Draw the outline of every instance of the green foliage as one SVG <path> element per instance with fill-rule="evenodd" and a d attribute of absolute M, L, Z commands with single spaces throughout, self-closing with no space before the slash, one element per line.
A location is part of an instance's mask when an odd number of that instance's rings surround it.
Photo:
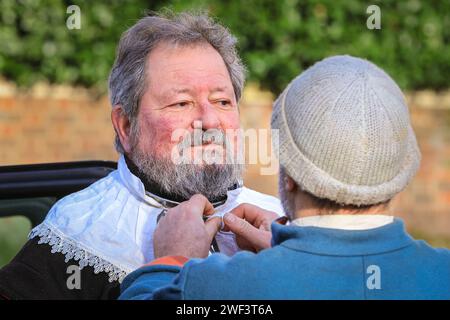
<path fill-rule="evenodd" d="M 0 6 L 0 73 L 5 77 L 14 80 L 21 85 L 29 85 L 39 80 L 47 80 L 53 83 L 68 83 L 104 87 L 111 67 L 114 60 L 115 48 L 122 32 L 132 25 L 141 17 L 145 15 L 146 1 L 135 1 L 129 6 L 126 1 L 92 1 L 84 0 L 76 1 L 46 0 L 2 0 Z M 81 10 L 81 29 L 69 30 L 66 26 L 66 21 L 71 14 L 66 13 L 67 7 L 72 4 L 77 4 Z"/>
<path fill-rule="evenodd" d="M 27 218 L 20 216 L 16 216 L 14 217 L 0 218 L 0 268 L 9 263 L 11 259 L 15 256 L 27 240 L 27 236 L 31 228 L 31 223 Z"/>
<path fill-rule="evenodd" d="M 0 74 L 23 85 L 27 85 L 46 78 L 49 82 L 80 84 L 105 89 L 109 70 L 114 60 L 115 47 L 121 34 L 148 10 L 157 10 L 167 5 L 177 11 L 189 9 L 206 9 L 238 37 L 241 55 L 249 70 L 249 79 L 260 83 L 277 94 L 294 77 L 316 61 L 333 54 L 349 54 L 369 59 L 385 69 L 404 89 L 432 88 L 440 89 L 449 87 L 450 59 L 449 35 L 450 31 L 450 2 L 437 0 L 371 1 L 381 7 L 381 30 L 369 30 L 366 26 L 368 2 L 364 1 L 302 0 L 246 0 L 222 1 L 218 0 L 168 1 L 155 1 L 133 0 L 129 1 L 47 0 L 2 0 L 0 6 Z M 82 19 L 81 30 L 67 30 L 66 25 L 66 8 L 73 3 L 80 7 Z"/>

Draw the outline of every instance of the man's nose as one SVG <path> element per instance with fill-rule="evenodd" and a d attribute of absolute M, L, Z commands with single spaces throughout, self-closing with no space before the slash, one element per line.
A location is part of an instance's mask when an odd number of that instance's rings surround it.
<path fill-rule="evenodd" d="M 206 103 L 201 106 L 199 113 L 200 112 L 199 116 L 197 120 L 200 120 L 202 123 L 202 128 L 203 130 L 214 129 L 218 129 L 220 126 L 220 119 L 218 113 L 218 112 L 211 104 L 207 103 Z"/>

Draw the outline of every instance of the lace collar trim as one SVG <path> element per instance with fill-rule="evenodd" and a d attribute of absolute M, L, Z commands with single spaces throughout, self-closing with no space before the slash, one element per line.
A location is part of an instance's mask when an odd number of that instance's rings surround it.
<path fill-rule="evenodd" d="M 52 207 L 43 223 L 34 228 L 29 235 L 29 239 L 39 237 L 39 244 L 50 244 L 52 253 L 64 253 L 66 263 L 73 259 L 78 262 L 80 269 L 89 266 L 93 267 L 95 273 L 106 272 L 109 276 L 109 282 L 117 281 L 122 282 L 125 276 L 153 259 L 153 235 L 157 222 L 157 218 L 162 209 L 161 204 L 146 193 L 142 181 L 130 172 L 122 155 L 118 162 L 118 169 L 81 191 L 68 195 L 60 200 Z M 220 217 L 242 203 L 251 203 L 282 214 L 282 209 L 278 199 L 246 188 L 242 187 L 228 191 L 226 202 L 216 208 L 216 215 Z M 221 251 L 229 255 L 237 251 L 233 235 L 219 233 L 216 238 Z"/>
<path fill-rule="evenodd" d="M 47 244 L 51 246 L 51 253 L 62 253 L 65 257 L 65 262 L 67 263 L 72 259 L 79 262 L 78 263 L 80 270 L 87 266 L 90 266 L 94 268 L 94 273 L 97 274 L 101 272 L 106 272 L 109 277 L 109 282 L 118 281 L 120 284 L 129 272 L 127 272 L 121 268 L 91 253 L 87 250 L 81 248 L 80 244 L 59 233 L 44 222 L 35 228 L 30 232 L 29 239 L 36 237 L 36 236 L 40 238 L 37 244 Z"/>

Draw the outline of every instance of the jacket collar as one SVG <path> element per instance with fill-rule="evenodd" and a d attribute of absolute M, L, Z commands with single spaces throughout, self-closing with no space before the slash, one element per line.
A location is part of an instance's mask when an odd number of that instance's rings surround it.
<path fill-rule="evenodd" d="M 413 239 L 406 233 L 403 221 L 401 219 L 395 218 L 393 223 L 388 224 L 381 227 L 367 230 L 343 230 L 318 227 L 301 227 L 293 225 L 285 226 L 275 223 L 272 224 L 272 246 L 279 245 L 292 249 L 316 254 L 329 255 L 359 255 L 376 254 L 396 250 L 412 244 Z"/>

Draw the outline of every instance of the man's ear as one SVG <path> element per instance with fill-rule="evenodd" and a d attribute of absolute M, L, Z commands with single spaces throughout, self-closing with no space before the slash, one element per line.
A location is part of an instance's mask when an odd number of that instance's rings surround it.
<path fill-rule="evenodd" d="M 130 128 L 131 128 L 129 119 L 126 115 L 121 105 L 117 105 L 112 108 L 111 114 L 111 120 L 115 131 L 124 149 L 125 153 L 129 153 L 131 150 L 131 139 L 130 132 L 131 132 Z"/>
<path fill-rule="evenodd" d="M 295 191 L 297 186 L 295 182 L 290 176 L 286 175 L 285 175 L 283 183 L 284 185 L 284 189 L 287 191 L 291 192 Z"/>

